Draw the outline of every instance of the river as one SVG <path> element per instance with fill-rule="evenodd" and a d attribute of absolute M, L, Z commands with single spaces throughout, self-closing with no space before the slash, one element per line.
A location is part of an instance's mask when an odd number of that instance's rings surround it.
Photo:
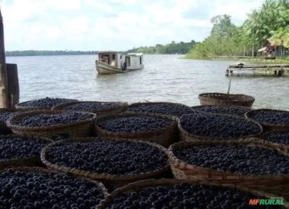
<path fill-rule="evenodd" d="M 55 56 L 7 57 L 7 63 L 17 63 L 20 88 L 20 101 L 24 101 L 48 96 L 55 97 L 75 98 L 81 100 L 112 101 L 126 101 L 130 103 L 144 101 L 164 101 L 184 103 L 191 106 L 195 105 L 199 105 L 198 94 L 206 92 L 227 92 L 229 80 L 225 75 L 225 71 L 229 64 L 234 64 L 236 61 L 218 61 L 190 60 L 182 59 L 180 55 L 144 55 L 144 61 L 145 69 L 124 74 L 106 75 L 98 76 L 95 67 L 95 56 L 89 55 Z M 267 108 L 284 109 L 289 110 L 289 78 L 281 77 L 274 77 L 270 78 L 266 77 L 234 77 L 231 82 L 231 93 L 238 93 L 247 94 L 255 97 L 254 108 Z"/>

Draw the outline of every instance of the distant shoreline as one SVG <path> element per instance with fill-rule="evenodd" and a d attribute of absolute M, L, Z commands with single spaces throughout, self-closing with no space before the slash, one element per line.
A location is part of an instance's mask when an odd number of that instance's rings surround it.
<path fill-rule="evenodd" d="M 97 51 L 64 51 L 58 50 L 60 51 L 52 50 L 25 50 L 21 51 L 7 51 L 6 54 L 7 57 L 24 56 L 51 56 L 72 55 L 95 55 L 99 52 Z"/>
<path fill-rule="evenodd" d="M 14 57 L 31 56 L 29 57 L 36 56 L 56 56 L 75 55 L 95 55 L 99 52 L 97 51 L 67 51 L 69 52 L 63 51 L 34 51 L 31 53 L 32 52 L 22 51 L 7 51 L 6 54 L 7 57 Z M 180 55 L 184 56 L 187 54 L 176 53 L 170 54 L 172 53 L 144 53 L 142 54 L 149 55 Z"/>

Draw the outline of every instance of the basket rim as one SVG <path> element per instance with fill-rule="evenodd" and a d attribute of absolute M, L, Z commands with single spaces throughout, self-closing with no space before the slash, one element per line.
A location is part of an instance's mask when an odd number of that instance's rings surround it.
<path fill-rule="evenodd" d="M 230 96 L 240 98 L 237 100 L 236 101 L 240 100 L 238 101 L 245 101 L 250 102 L 255 101 L 255 98 L 252 96 L 244 94 L 232 94 L 217 92 L 208 92 L 206 93 L 200 93 L 198 97 L 201 98 L 210 98 L 221 99 L 222 97 L 226 97 Z"/>
<path fill-rule="evenodd" d="M 102 110 L 98 111 L 90 111 L 95 113 L 98 112 L 108 112 L 112 110 L 116 110 L 128 107 L 128 103 L 126 102 L 117 102 L 111 101 L 113 102 L 107 101 L 73 101 L 71 102 L 63 103 L 52 106 L 51 110 L 65 110 L 66 107 L 69 106 L 76 104 L 87 103 L 114 103 L 119 105 L 116 107 L 110 108 L 106 108 Z M 87 112 L 91 112 L 89 111 L 84 111 Z"/>
<path fill-rule="evenodd" d="M 253 111 L 252 107 L 239 105 L 240 106 L 236 105 L 231 106 L 217 105 L 193 105 L 195 106 L 190 106 L 191 110 L 192 108 L 194 112 L 195 111 L 202 111 L 197 109 L 198 110 L 193 109 L 195 108 L 202 107 L 213 107 L 228 108 L 234 108 L 247 109 L 251 111 L 252 109 Z M 220 114 L 219 112 L 218 114 Z"/>
<path fill-rule="evenodd" d="M 278 128 L 278 127 L 282 128 L 286 128 L 288 127 L 289 129 L 289 123 L 285 125 L 281 124 L 275 124 L 263 122 L 258 121 L 251 116 L 255 114 L 254 113 L 262 111 L 280 112 L 287 112 L 289 116 L 289 111 L 284 110 L 280 110 L 265 108 L 260 108 L 262 109 L 257 109 L 249 111 L 250 112 L 245 113 L 245 116 L 246 118 L 254 120 L 261 124 L 261 125 L 269 127 L 274 127 Z"/>
<path fill-rule="evenodd" d="M 109 180 L 117 180 L 121 181 L 132 180 L 147 178 L 160 174 L 170 169 L 168 153 L 166 148 L 158 144 L 150 142 L 138 140 L 124 139 L 107 138 L 89 137 L 76 137 L 69 140 L 62 140 L 55 142 L 49 144 L 44 147 L 41 152 L 40 157 L 41 160 L 46 166 L 56 170 L 63 171 L 74 174 L 94 179 Z M 150 171 L 137 174 L 130 175 L 124 174 L 126 175 L 119 175 L 104 173 L 99 173 L 66 166 L 60 166 L 55 163 L 52 163 L 47 160 L 46 156 L 49 148 L 53 147 L 54 145 L 72 143 L 81 143 L 92 142 L 98 139 L 101 139 L 105 141 L 121 141 L 125 142 L 126 141 L 136 143 L 143 143 L 157 148 L 166 155 L 167 161 L 166 159 L 166 164 L 162 167 Z"/>
<path fill-rule="evenodd" d="M 263 128 L 261 124 L 254 120 L 249 118 L 245 118 L 241 116 L 227 114 L 215 113 L 211 113 L 203 112 L 199 111 L 200 114 L 209 115 L 219 115 L 234 118 L 243 119 L 241 120 L 246 120 L 249 122 L 253 123 L 259 127 L 259 131 L 257 134 L 253 134 L 239 137 L 229 137 L 223 138 L 225 137 L 211 137 L 201 136 L 189 133 L 189 132 L 182 127 L 181 122 L 181 118 L 177 118 L 177 125 L 181 133 L 185 135 L 185 136 L 197 138 L 203 140 L 234 140 L 251 137 L 256 137 L 262 134 L 263 132 Z"/>
<path fill-rule="evenodd" d="M 289 144 L 286 144 L 273 141 L 267 139 L 266 136 L 273 133 L 284 133 L 288 134 L 288 138 L 289 136 L 289 131 L 281 130 L 272 130 L 270 131 L 269 131 L 263 134 L 259 137 L 259 140 L 262 140 L 262 143 L 278 147 L 281 151 L 288 152 L 289 154 Z"/>
<path fill-rule="evenodd" d="M 145 137 L 146 136 L 157 135 L 165 131 L 170 128 L 172 128 L 177 125 L 176 124 L 176 118 L 171 116 L 159 114 L 151 113 L 145 113 L 127 112 L 123 112 L 125 113 L 121 113 L 114 115 L 106 116 L 99 118 L 99 119 L 96 124 L 96 131 L 113 137 L 134 137 L 141 136 Z M 151 117 L 155 117 L 170 121 L 170 122 L 171 123 L 164 127 L 160 128 L 156 128 L 149 131 L 145 131 L 132 133 L 126 132 L 116 132 L 110 131 L 100 126 L 99 123 L 100 122 L 104 120 L 109 120 L 115 118 L 124 117 L 128 117 L 126 116 L 130 117 L 134 116 L 138 116 L 143 117 L 141 116 Z"/>
<path fill-rule="evenodd" d="M 76 126 L 82 124 L 89 123 L 94 120 L 96 119 L 96 114 L 90 112 L 76 111 L 72 111 L 75 112 L 90 114 L 92 116 L 91 118 L 79 121 L 68 123 L 70 124 L 58 124 L 49 126 L 37 127 L 32 127 L 24 126 L 13 124 L 14 120 L 20 119 L 25 116 L 41 114 L 41 113 L 48 114 L 56 114 L 63 113 L 63 111 L 40 110 L 34 110 L 32 111 L 27 111 L 18 113 L 11 116 L 6 122 L 7 126 L 13 130 L 13 129 L 25 131 L 43 131 L 52 130 L 70 127 Z"/>
<path fill-rule="evenodd" d="M 212 112 L 207 112 L 202 110 L 196 109 L 194 108 L 205 107 L 212 107 L 229 108 L 238 108 L 242 109 L 247 110 L 248 113 L 249 111 L 253 110 L 252 107 L 239 105 L 197 105 L 195 106 L 191 106 L 192 111 L 194 112 L 198 112 L 210 114 L 219 114 L 232 116 L 236 116 L 240 117 L 245 118 L 245 114 L 246 112 L 242 115 L 226 113 L 222 113 L 216 112 L 218 113 Z"/>
<path fill-rule="evenodd" d="M 10 112 L 8 113 L 12 112 L 10 113 L 17 112 L 17 110 L 12 108 L 0 108 L 0 113 L 5 112 Z"/>
<path fill-rule="evenodd" d="M 202 185 L 213 186 L 231 189 L 235 189 L 239 191 L 246 192 L 255 195 L 259 197 L 263 197 L 268 198 L 276 196 L 271 194 L 270 194 L 262 192 L 263 191 L 258 191 L 241 186 L 237 185 L 228 184 L 213 182 L 206 181 L 204 180 L 195 180 L 175 179 L 162 178 L 160 179 L 151 179 L 141 180 L 127 184 L 127 185 L 120 187 L 116 189 L 112 192 L 103 200 L 101 202 L 96 209 L 105 209 L 107 206 L 112 200 L 114 198 L 120 194 L 121 194 L 128 191 L 135 191 L 140 190 L 143 188 L 155 186 L 166 185 L 174 185 L 184 183 L 196 185 Z M 285 203 L 284 208 L 289 208 L 289 204 Z"/>
<path fill-rule="evenodd" d="M 33 166 L 29 167 L 23 166 L 21 167 L 13 167 L 2 170 L 2 171 L 0 169 L 0 172 L 3 172 L 4 170 L 8 170 L 17 171 L 17 170 L 24 171 L 32 171 L 46 173 L 51 173 L 67 175 L 66 173 L 61 172 L 54 170 L 52 170 L 45 168 Z M 74 178 L 79 179 L 81 179 L 89 182 L 94 184 L 98 187 L 99 187 L 103 195 L 104 195 L 104 200 L 109 194 L 106 187 L 105 187 L 103 183 L 95 180 L 83 177 L 75 177 L 74 175 Z"/>
<path fill-rule="evenodd" d="M 250 146 L 261 147 L 261 148 L 274 150 L 281 154 L 286 156 L 289 157 L 289 153 L 282 151 L 275 146 L 268 144 L 263 144 L 257 141 L 211 141 L 207 140 L 209 141 L 183 141 L 172 144 L 168 149 L 168 154 L 171 165 L 181 169 L 186 167 L 188 169 L 197 169 L 208 173 L 212 173 L 222 175 L 238 177 L 243 180 L 257 180 L 261 179 L 268 180 L 276 179 L 277 180 L 285 178 L 289 178 L 289 172 L 288 174 L 276 175 L 256 175 L 240 174 L 222 170 L 219 171 L 215 169 L 200 166 L 191 164 L 184 161 L 178 158 L 177 157 L 174 153 L 173 149 L 179 146 L 181 147 L 184 146 L 188 147 L 189 146 L 208 145 L 217 144 L 221 145 L 223 144 L 227 145 L 234 144 L 238 146 Z"/>
<path fill-rule="evenodd" d="M 41 140 L 49 142 L 47 144 L 48 146 L 48 144 L 53 142 L 53 140 L 47 137 L 30 135 L 24 134 L 26 135 L 7 134 L 9 135 L 0 135 L 0 142 L 1 140 L 1 139 L 5 138 L 20 137 L 20 138 L 27 137 L 37 138 Z M 36 159 L 40 159 L 40 153 L 42 152 L 39 152 L 39 156 L 20 158 L 3 159 L 0 159 L 0 166 L 2 162 L 3 163 L 12 163 L 20 161 L 24 161 L 34 159 L 32 160 Z M 30 139 L 28 140 L 32 140 L 34 139 Z"/>
<path fill-rule="evenodd" d="M 130 102 L 129 107 L 134 106 L 144 105 L 149 104 L 147 105 L 156 104 L 172 104 L 185 106 L 189 108 L 191 107 L 187 105 L 182 103 L 174 102 L 157 101 L 151 101 L 153 102 L 139 102 L 131 103 Z"/>
<path fill-rule="evenodd" d="M 260 138 L 265 141 L 267 141 L 273 143 L 279 144 L 279 145 L 283 143 L 281 143 L 271 141 L 266 138 L 268 135 L 277 133 L 281 134 L 285 134 L 288 135 L 289 138 L 289 130 L 272 130 L 267 132 L 266 132 L 261 135 Z M 289 147 L 289 144 L 285 144 L 283 145 L 288 145 Z"/>
<path fill-rule="evenodd" d="M 33 100 L 28 100 L 30 101 L 26 101 L 15 104 L 15 109 L 20 109 L 18 110 L 23 109 L 23 110 L 26 109 L 31 109 L 44 110 L 48 110 L 52 108 L 50 107 L 34 106 L 30 105 L 31 106 L 22 106 L 22 104 L 24 104 L 28 102 L 35 101 Z M 60 98 L 61 99 L 67 99 L 67 102 L 74 101 L 79 101 L 76 99 Z M 61 104 L 66 103 L 65 100 L 63 103 L 59 103 Z M 44 98 L 39 98 L 42 99 L 46 99 Z"/>

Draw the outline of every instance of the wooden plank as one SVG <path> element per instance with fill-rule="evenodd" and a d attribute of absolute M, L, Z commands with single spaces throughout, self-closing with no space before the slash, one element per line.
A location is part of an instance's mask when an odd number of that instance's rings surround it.
<path fill-rule="evenodd" d="M 4 39 L 4 33 L 3 24 L 3 20 L 1 11 L 1 7 L 0 9 L 0 63 L 6 63 L 5 54 Z"/>
<path fill-rule="evenodd" d="M 246 65 L 248 66 L 244 65 L 243 66 L 233 65 L 229 65 L 228 69 L 229 68 L 244 69 L 259 68 L 289 68 L 289 65 Z"/>
<path fill-rule="evenodd" d="M 8 91 L 7 93 L 8 88 L 7 81 L 7 74 L 6 63 L 5 54 L 4 39 L 4 35 L 3 20 L 1 11 L 1 7 L 0 10 L 0 107 L 3 108 L 8 108 L 9 106 Z"/>
<path fill-rule="evenodd" d="M 19 103 L 19 86 L 18 75 L 17 64 L 6 64 L 7 72 L 7 77 L 9 82 L 8 83 L 8 98 L 9 108 L 14 108 L 17 103 Z"/>

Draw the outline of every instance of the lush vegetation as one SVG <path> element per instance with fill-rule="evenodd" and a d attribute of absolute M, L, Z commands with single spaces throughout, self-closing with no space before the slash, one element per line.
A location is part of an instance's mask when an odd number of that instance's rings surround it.
<path fill-rule="evenodd" d="M 95 54 L 98 52 L 94 51 L 69 51 L 65 50 L 59 51 L 53 50 L 55 51 L 45 50 L 26 50 L 22 51 L 10 51 L 6 52 L 6 56 L 40 56 L 57 55 L 80 55 Z"/>
<path fill-rule="evenodd" d="M 193 40 L 190 42 L 183 42 L 177 43 L 173 41 L 170 43 L 165 45 L 157 44 L 154 46 L 134 48 L 130 50 L 127 51 L 130 52 L 139 52 L 147 54 L 186 54 L 198 43 Z"/>
<path fill-rule="evenodd" d="M 210 35 L 202 42 L 193 47 L 187 55 L 188 58 L 210 58 L 224 56 L 255 56 L 260 48 L 266 46 L 271 45 L 275 45 L 276 54 L 282 56 L 288 54 L 289 42 L 289 0 L 266 0 L 263 4 L 261 8 L 252 12 L 240 27 L 238 27 L 231 22 L 230 16 L 226 15 L 215 16 L 211 21 L 213 25 Z"/>
<path fill-rule="evenodd" d="M 159 44 L 158 44 L 154 46 L 133 48 L 133 49 L 126 51 L 129 52 L 139 52 L 147 54 L 186 54 L 198 43 L 193 40 L 190 42 L 183 42 L 177 43 L 173 41 L 171 43 L 163 45 Z M 46 50 L 26 50 L 22 51 L 10 51 L 6 52 L 6 56 L 37 56 L 58 55 L 82 55 L 93 54 L 97 54 L 97 51 L 70 51 L 64 50 L 60 51 Z"/>

